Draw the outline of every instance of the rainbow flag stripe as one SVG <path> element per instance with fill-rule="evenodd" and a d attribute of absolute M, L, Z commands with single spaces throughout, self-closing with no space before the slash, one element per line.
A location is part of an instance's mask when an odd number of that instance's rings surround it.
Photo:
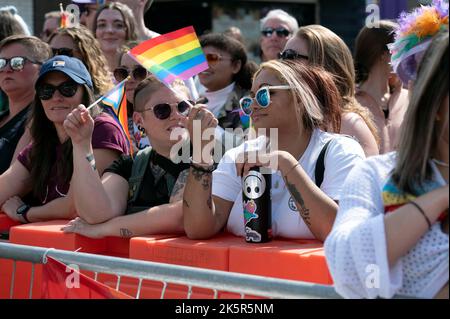
<path fill-rule="evenodd" d="M 162 81 L 167 84 L 171 83 L 176 79 L 186 80 L 209 68 L 193 26 L 191 26 L 173 32 L 162 35 L 144 42 L 130 50 L 129 55 L 131 56 Z"/>

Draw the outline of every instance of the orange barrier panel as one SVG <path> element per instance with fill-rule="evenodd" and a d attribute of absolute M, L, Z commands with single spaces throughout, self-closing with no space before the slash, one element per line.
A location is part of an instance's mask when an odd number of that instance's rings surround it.
<path fill-rule="evenodd" d="M 274 240 L 270 242 L 262 244 L 249 244 L 245 243 L 234 245 L 230 247 L 230 264 L 229 271 L 271 277 L 309 282 L 328 285 L 332 285 L 332 279 L 327 266 L 322 243 L 314 240 Z"/>
<path fill-rule="evenodd" d="M 153 240 L 147 240 L 137 237 L 130 240 L 130 258 L 164 263 L 227 271 L 229 270 L 229 246 L 235 243 L 242 242 L 241 238 L 224 234 L 208 240 L 191 240 L 186 237 L 182 237 Z"/>
<path fill-rule="evenodd" d="M 104 251 L 103 254 L 110 256 L 125 258 L 129 258 L 129 244 L 130 240 L 129 238 L 113 237 L 106 237 L 105 240 L 106 246 Z"/>
<path fill-rule="evenodd" d="M 29 245 L 41 247 L 49 247 L 65 250 L 74 251 L 80 249 L 79 252 L 94 253 L 100 253 L 105 251 L 106 245 L 105 239 L 93 239 L 71 233 L 69 234 L 64 233 L 60 230 L 62 226 L 67 224 L 67 220 L 56 220 L 47 222 L 33 223 L 12 227 L 10 231 L 10 242 L 16 244 Z"/>
<path fill-rule="evenodd" d="M 0 231 L 6 230 L 10 229 L 10 227 L 18 225 L 20 225 L 20 223 L 12 220 L 7 215 L 0 211 Z"/>
<path fill-rule="evenodd" d="M 74 251 L 80 249 L 79 252 L 96 253 L 100 253 L 105 250 L 106 244 L 105 239 L 92 239 L 75 234 L 65 234 L 59 229 L 67 223 L 67 220 L 56 220 L 54 221 L 26 224 L 10 228 L 10 242 L 16 244 L 28 245 Z M 18 263 L 16 271 L 14 293 L 13 298 L 28 298 L 31 274 L 31 263 Z M 41 298 L 42 266 L 36 264 L 33 287 L 33 298 Z"/>

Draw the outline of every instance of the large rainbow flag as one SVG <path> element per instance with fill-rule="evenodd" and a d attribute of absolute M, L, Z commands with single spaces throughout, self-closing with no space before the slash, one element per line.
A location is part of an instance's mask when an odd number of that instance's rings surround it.
<path fill-rule="evenodd" d="M 196 34 L 194 28 L 191 26 L 173 32 L 162 35 L 144 42 L 130 50 L 128 54 L 152 73 L 159 79 L 166 84 L 170 84 L 176 79 L 186 80 L 209 68 L 209 67 Z"/>

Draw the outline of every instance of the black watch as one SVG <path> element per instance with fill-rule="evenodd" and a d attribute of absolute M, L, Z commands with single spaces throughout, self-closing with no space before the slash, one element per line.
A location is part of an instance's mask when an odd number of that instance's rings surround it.
<path fill-rule="evenodd" d="M 27 214 L 29 210 L 32 207 L 28 206 L 30 205 L 24 204 L 17 209 L 16 213 L 17 215 L 21 215 L 26 222 L 29 223 L 31 222 L 27 219 Z"/>

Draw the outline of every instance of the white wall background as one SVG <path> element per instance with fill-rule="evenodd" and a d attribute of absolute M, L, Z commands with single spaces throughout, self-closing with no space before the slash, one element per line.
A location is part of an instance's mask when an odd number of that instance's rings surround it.
<path fill-rule="evenodd" d="M 24 20 L 27 24 L 31 34 L 34 34 L 33 25 L 34 18 L 33 13 L 33 0 L 0 0 L 0 7 L 6 6 L 8 5 L 12 5 L 16 7 L 18 11 L 18 13 Z"/>

